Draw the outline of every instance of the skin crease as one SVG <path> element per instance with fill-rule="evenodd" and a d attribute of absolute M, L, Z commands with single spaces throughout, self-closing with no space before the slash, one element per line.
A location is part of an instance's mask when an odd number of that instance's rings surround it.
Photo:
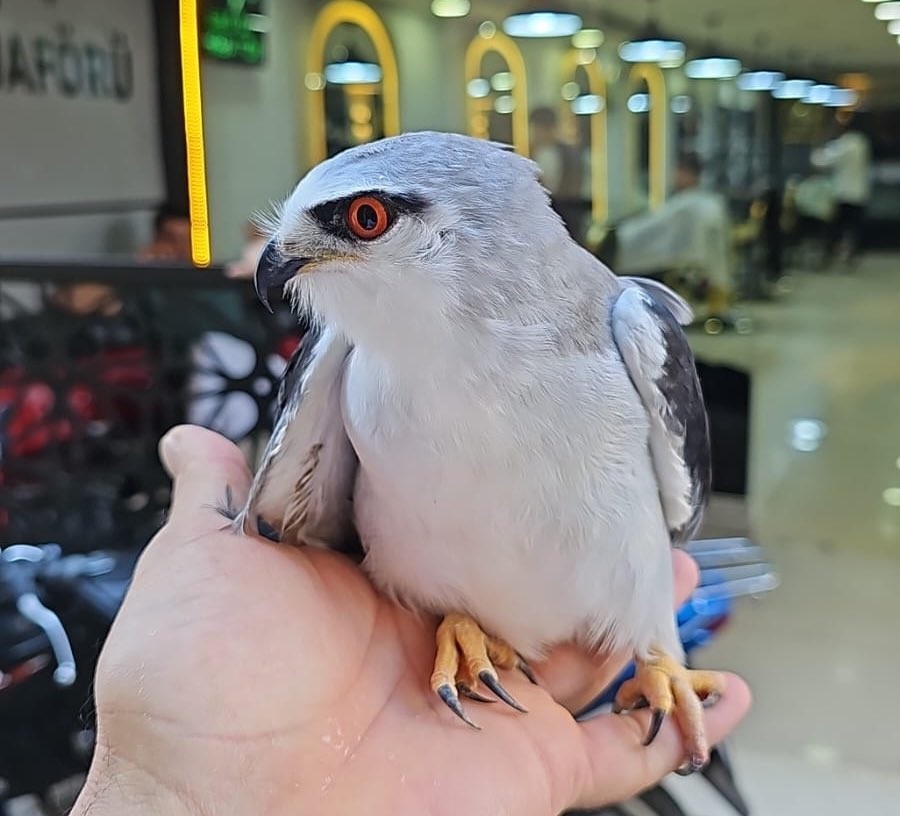
<path fill-rule="evenodd" d="M 504 673 L 503 683 L 530 711 L 523 716 L 500 704 L 467 703 L 467 710 L 483 730 L 475 731 L 456 720 L 426 685 L 434 653 L 434 620 L 414 617 L 378 595 L 355 564 L 324 549 L 294 549 L 228 532 L 215 507 L 230 484 L 236 503 L 244 500 L 250 477 L 238 448 L 211 431 L 183 425 L 161 442 L 162 459 L 174 479 L 174 501 L 169 521 L 143 553 L 130 590 L 101 655 L 96 680 L 98 747 L 87 784 L 73 812 L 77 816 L 138 813 L 244 814 L 505 814 L 551 816 L 567 807 L 621 801 L 656 782 L 683 760 L 676 724 L 669 722 L 649 749 L 640 745 L 649 722 L 646 713 L 601 716 L 579 725 L 551 695 L 574 709 L 617 674 L 625 659 L 592 660 L 564 646 L 535 668 L 542 686 L 534 687 L 516 673 Z M 712 743 L 730 732 L 749 708 L 749 691 L 739 678 L 729 675 L 727 693 L 704 715 Z M 697 578 L 690 558 L 677 553 L 674 562 L 678 600 L 686 598 Z"/>

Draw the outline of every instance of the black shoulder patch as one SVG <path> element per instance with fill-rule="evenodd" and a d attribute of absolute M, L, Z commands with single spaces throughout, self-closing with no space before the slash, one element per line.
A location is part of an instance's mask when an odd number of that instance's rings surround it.
<path fill-rule="evenodd" d="M 665 419 L 671 431 L 684 439 L 684 460 L 690 474 L 693 490 L 694 513 L 682 530 L 672 531 L 673 544 L 683 543 L 690 539 L 700 525 L 711 487 L 711 458 L 708 420 L 693 354 L 684 331 L 672 313 L 648 293 L 649 308 L 659 320 L 666 349 L 666 355 L 662 374 L 656 383 L 670 409 Z"/>

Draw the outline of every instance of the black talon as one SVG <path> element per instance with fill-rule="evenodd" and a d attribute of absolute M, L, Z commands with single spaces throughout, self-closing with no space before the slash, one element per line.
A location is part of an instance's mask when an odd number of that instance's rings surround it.
<path fill-rule="evenodd" d="M 495 703 L 496 701 L 477 692 L 464 683 L 457 683 L 457 691 L 464 696 L 474 701 L 482 703 Z"/>
<path fill-rule="evenodd" d="M 533 685 L 538 685 L 537 679 L 533 671 L 530 666 L 521 656 L 518 656 L 517 667 Z"/>
<path fill-rule="evenodd" d="M 656 738 L 660 730 L 666 716 L 666 712 L 660 709 L 654 709 L 650 726 L 647 736 L 643 744 L 645 746 L 649 746 Z"/>
<path fill-rule="evenodd" d="M 701 704 L 704 709 L 713 707 L 721 699 L 721 695 L 717 692 L 713 692 L 701 700 Z"/>
<path fill-rule="evenodd" d="M 481 730 L 479 726 L 468 717 L 459 700 L 458 696 L 453 687 L 448 684 L 444 684 L 437 689 L 437 693 L 444 703 L 461 719 L 468 725 L 477 730 Z"/>
<path fill-rule="evenodd" d="M 523 713 L 527 713 L 527 710 L 510 695 L 502 685 L 497 677 L 493 676 L 488 670 L 484 670 L 479 673 L 479 680 L 493 692 L 497 697 L 508 705 Z"/>

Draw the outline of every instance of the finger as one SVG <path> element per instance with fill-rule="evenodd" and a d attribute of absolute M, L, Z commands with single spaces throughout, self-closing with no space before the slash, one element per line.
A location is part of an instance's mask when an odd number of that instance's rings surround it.
<path fill-rule="evenodd" d="M 532 665 L 541 685 L 545 687 L 555 699 L 571 711 L 577 711 L 583 708 L 599 695 L 620 673 L 632 658 L 631 654 L 591 656 L 582 648 L 572 645 L 556 647 L 544 663 Z M 699 574 L 696 564 L 692 558 L 684 552 L 675 550 L 673 554 L 674 592 L 676 610 L 686 601 L 697 586 Z"/>
<path fill-rule="evenodd" d="M 196 426 L 183 425 L 173 428 L 162 439 L 159 446 L 161 461 L 173 479 L 173 495 L 169 518 L 169 525 L 176 525 L 186 534 L 197 534 L 222 528 L 227 521 L 218 508 L 223 508 L 227 501 L 235 509 L 240 508 L 246 498 L 250 483 L 250 475 L 244 456 L 234 443 L 213 431 Z"/>
<path fill-rule="evenodd" d="M 606 714 L 588 721 L 582 727 L 585 740 L 587 767 L 585 790 L 576 793 L 578 807 L 590 807 L 628 800 L 638 792 L 659 782 L 663 777 L 683 764 L 685 757 L 683 739 L 673 718 L 668 718 L 653 744 L 645 747 L 643 743 L 650 721 L 650 711 L 643 710 L 623 715 Z M 726 684 L 722 698 L 713 706 L 704 710 L 704 723 L 710 744 L 715 744 L 729 734 L 746 714 L 751 704 L 750 690 L 742 679 L 732 674 L 725 674 Z"/>

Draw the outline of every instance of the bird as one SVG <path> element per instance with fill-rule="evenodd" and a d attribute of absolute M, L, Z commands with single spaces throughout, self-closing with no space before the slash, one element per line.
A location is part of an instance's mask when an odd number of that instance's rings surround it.
<path fill-rule="evenodd" d="M 686 772 L 700 769 L 709 757 L 701 706 L 724 690 L 721 674 L 687 670 L 674 619 L 671 548 L 687 544 L 700 526 L 711 483 L 708 423 L 694 359 L 682 326 L 693 317 L 686 301 L 654 280 L 619 277 L 572 239 L 553 208 L 536 164 L 504 144 L 453 133 L 410 132 L 347 149 L 309 170 L 280 207 L 254 277 L 258 297 L 269 308 L 269 292 L 278 288 L 311 327 L 284 374 L 277 398 L 277 417 L 245 503 L 232 514 L 235 531 L 268 535 L 288 544 L 325 547 L 355 557 L 378 590 L 406 607 L 438 617 L 431 688 L 461 720 L 476 727 L 460 699 L 486 700 L 479 688 L 524 711 L 500 681 L 500 670 L 521 670 L 534 682 L 531 665 L 559 643 L 575 643 L 591 653 L 625 650 L 634 655 L 636 672 L 616 696 L 617 712 L 648 704 L 653 713 L 645 744 L 653 741 L 667 715 L 674 714 L 683 734 Z"/>

